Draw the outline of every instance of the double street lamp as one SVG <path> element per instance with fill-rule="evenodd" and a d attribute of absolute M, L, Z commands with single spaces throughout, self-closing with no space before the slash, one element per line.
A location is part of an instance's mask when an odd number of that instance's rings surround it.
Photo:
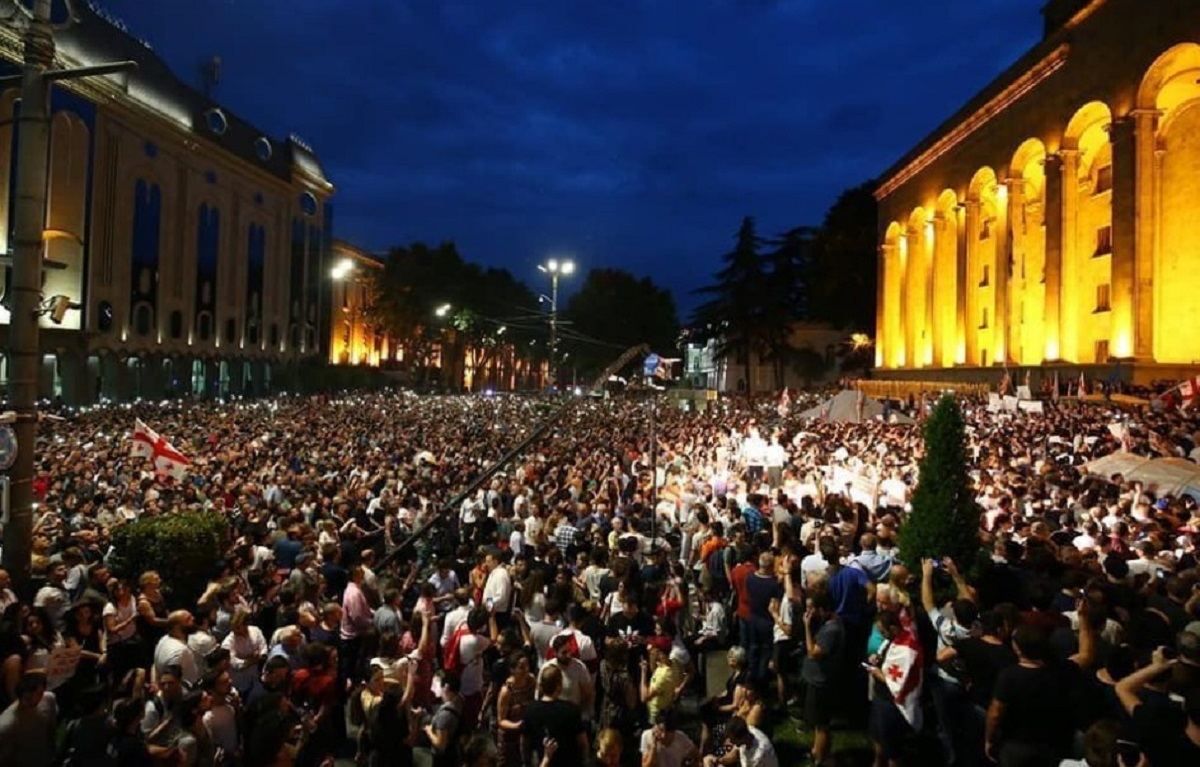
<path fill-rule="evenodd" d="M 575 272 L 575 263 L 570 260 L 560 261 L 551 257 L 545 264 L 539 264 L 538 268 L 542 273 L 549 274 L 551 279 L 551 294 L 549 298 L 550 308 L 549 331 L 549 383 L 552 387 L 556 385 L 557 379 L 557 297 L 559 276 L 569 276 Z"/>

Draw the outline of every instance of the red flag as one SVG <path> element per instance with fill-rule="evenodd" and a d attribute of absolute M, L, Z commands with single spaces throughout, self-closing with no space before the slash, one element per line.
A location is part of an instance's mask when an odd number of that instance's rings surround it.
<path fill-rule="evenodd" d="M 1200 376 L 1196 376 L 1183 382 L 1179 387 L 1182 402 L 1181 409 L 1186 410 L 1195 404 L 1197 397 L 1200 397 Z"/>
<path fill-rule="evenodd" d="M 131 439 L 133 443 L 131 451 L 131 456 L 146 458 L 153 461 L 156 475 L 160 477 L 167 476 L 179 481 L 185 480 L 191 461 L 176 449 L 172 445 L 137 418 Z"/>

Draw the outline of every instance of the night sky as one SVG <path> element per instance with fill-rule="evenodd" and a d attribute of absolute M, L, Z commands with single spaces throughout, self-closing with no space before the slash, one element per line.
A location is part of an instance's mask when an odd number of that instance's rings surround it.
<path fill-rule="evenodd" d="M 537 284 L 536 263 L 550 255 L 572 255 L 582 269 L 615 265 L 651 277 L 674 290 L 684 312 L 696 302 L 688 291 L 707 282 L 744 214 L 756 215 L 763 235 L 819 221 L 840 191 L 878 175 L 1041 37 L 1040 0 L 646 0 L 154 0 L 104 0 L 102 5 L 154 48 L 186 81 L 197 84 L 200 60 L 220 54 L 224 72 L 215 97 L 227 107 L 274 136 L 295 132 L 313 146 L 335 186 L 335 235 L 379 251 L 392 244 L 453 239 L 467 259 L 510 268 L 521 279 Z"/>

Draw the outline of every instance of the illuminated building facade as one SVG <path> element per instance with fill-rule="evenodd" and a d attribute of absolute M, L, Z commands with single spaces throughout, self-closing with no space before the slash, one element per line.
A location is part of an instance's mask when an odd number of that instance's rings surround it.
<path fill-rule="evenodd" d="M 967 376 L 998 365 L 1035 366 L 1052 363 L 1113 368 L 1138 381 L 1179 376 L 1200 364 L 1200 226 L 1200 3 L 1183 0 L 1055 0 L 1044 7 L 1045 38 L 884 175 L 876 192 L 881 220 L 875 364 L 882 375 L 940 377 L 953 371 Z"/>
<path fill-rule="evenodd" d="M 383 262 L 362 249 L 343 241 L 335 240 L 332 246 L 332 287 L 331 316 L 329 322 L 328 360 L 331 364 L 379 366 L 390 359 L 395 350 L 385 334 L 378 332 L 369 320 L 369 312 L 374 274 L 383 270 Z"/>
<path fill-rule="evenodd" d="M 298 139 L 270 137 L 176 77 L 147 45 L 81 0 L 70 4 L 77 19 L 68 23 L 64 1 L 55 1 L 57 66 L 70 67 L 124 59 L 136 60 L 139 69 L 128 75 L 86 78 L 57 85 L 52 95 L 44 299 L 65 295 L 72 307 L 57 324 L 49 316 L 41 318 L 42 395 L 80 404 L 97 400 L 266 391 L 280 386 L 301 360 L 318 358 L 327 314 L 332 188 L 312 150 Z M 18 106 L 18 88 L 0 91 L 0 246 L 9 254 L 17 156 L 12 119 Z M 15 30 L 0 25 L 0 74 L 18 74 L 22 50 Z M 0 301 L 0 341 L 7 348 L 8 301 Z M 11 268 L 6 265 L 0 285 L 6 292 Z"/>

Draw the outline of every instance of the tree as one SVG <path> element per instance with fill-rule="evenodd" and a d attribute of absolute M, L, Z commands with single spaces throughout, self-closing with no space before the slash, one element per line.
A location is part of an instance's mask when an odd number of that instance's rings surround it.
<path fill-rule="evenodd" d="M 767 276 L 759 251 L 763 241 L 756 235 L 754 218 L 747 216 L 743 220 L 736 237 L 735 249 L 722 257 L 725 265 L 715 276 L 715 282 L 696 292 L 712 297 L 697 309 L 694 317 L 696 324 L 712 332 L 718 340 L 717 353 L 723 357 L 733 356 L 742 363 L 744 384 L 748 392 L 751 388 L 750 371 L 751 352 L 762 349 L 766 342 L 766 331 L 768 320 L 763 310 L 763 301 L 767 283 Z"/>
<path fill-rule="evenodd" d="M 788 366 L 798 364 L 797 351 L 791 344 L 792 331 L 797 322 L 808 319 L 810 283 L 818 230 L 811 227 L 797 227 L 785 233 L 773 243 L 775 247 L 764 259 L 769 271 L 763 298 L 763 351 L 772 364 L 776 389 L 782 389 L 785 382 L 785 373 Z M 805 362 L 806 368 L 811 368 L 810 360 Z"/>
<path fill-rule="evenodd" d="M 964 569 L 972 565 L 979 550 L 979 525 L 980 511 L 970 487 L 965 450 L 964 423 L 960 408 L 953 396 L 947 395 L 938 402 L 924 426 L 925 452 L 919 466 L 919 482 L 912 498 L 912 510 L 900 529 L 899 542 L 901 558 L 914 572 L 919 571 L 921 559 L 951 557 Z"/>
<path fill-rule="evenodd" d="M 878 208 L 873 194 L 874 182 L 869 182 L 844 192 L 827 213 L 817 239 L 811 278 L 808 283 L 811 289 L 811 318 L 831 323 L 837 327 L 873 333 L 875 326 L 877 269 Z"/>
<path fill-rule="evenodd" d="M 219 512 L 206 510 L 143 517 L 119 527 L 113 533 L 111 563 L 114 574 L 134 583 L 144 571 L 155 570 L 169 576 L 163 579 L 169 588 L 168 601 L 174 608 L 194 605 L 210 580 L 219 574 L 218 565 L 229 545 L 229 526 L 225 516 Z"/>
<path fill-rule="evenodd" d="M 569 355 L 568 366 L 587 376 L 600 372 L 625 348 L 643 343 L 667 357 L 676 346 L 679 329 L 676 307 L 672 294 L 647 278 L 640 279 L 628 272 L 618 269 L 591 269 L 580 288 L 568 301 L 560 328 L 563 351 Z"/>

